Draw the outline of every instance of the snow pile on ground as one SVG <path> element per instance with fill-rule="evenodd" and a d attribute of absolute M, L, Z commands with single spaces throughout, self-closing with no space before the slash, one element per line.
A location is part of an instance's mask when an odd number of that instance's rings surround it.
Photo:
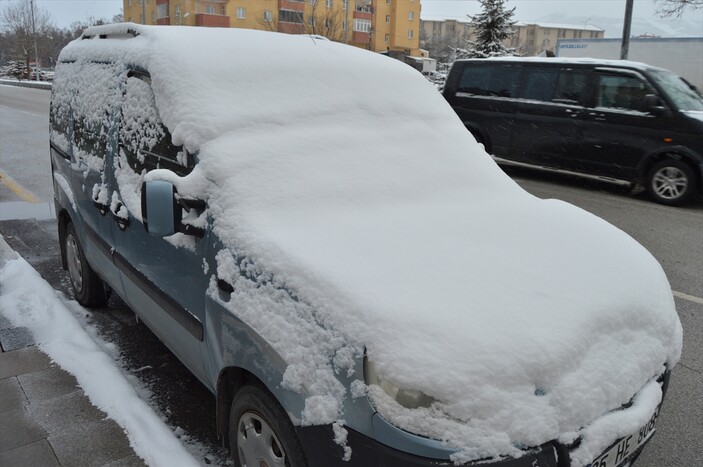
<path fill-rule="evenodd" d="M 428 409 L 406 410 L 376 386 L 368 392 L 378 411 L 393 424 L 410 431 L 444 441 L 457 450 L 456 461 L 496 456 L 520 456 L 522 447 L 538 445 L 566 434 L 583 434 L 584 459 L 606 446 L 598 418 L 629 401 L 640 389 L 650 396 L 637 399 L 654 404 L 650 381 L 679 360 L 682 332 L 667 279 L 657 261 L 629 236 L 588 213 L 562 202 L 532 198 L 506 177 L 470 135 L 444 100 L 418 72 L 392 59 L 330 42 L 255 31 L 144 27 L 115 25 L 87 31 L 91 35 L 136 29 L 141 35 L 125 40 L 80 39 L 62 52 L 61 60 L 79 58 L 88 51 L 95 60 L 119 59 L 128 53 L 130 62 L 149 70 L 160 113 L 176 144 L 198 153 L 199 165 L 184 179 L 155 170 L 144 178 L 172 180 L 181 195 L 207 200 L 214 231 L 226 247 L 217 258 L 217 269 L 236 288 L 229 309 L 259 332 L 291 364 L 282 383 L 310 395 L 301 419 L 326 424 L 340 419 L 348 390 L 339 381 L 364 348 L 383 378 L 404 389 L 422 391 L 436 400 Z M 636 403 L 620 417 L 621 426 L 636 425 L 645 409 Z"/>
<path fill-rule="evenodd" d="M 141 398 L 116 365 L 112 357 L 104 351 L 111 346 L 86 332 L 68 308 L 77 304 L 65 302 L 26 261 L 18 257 L 7 262 L 0 270 L 0 310 L 16 327 L 29 327 L 39 346 L 58 365 L 75 376 L 80 386 L 93 404 L 104 412 L 125 430 L 132 448 L 149 466 L 198 466 L 198 462 L 186 451 L 174 434 Z"/>

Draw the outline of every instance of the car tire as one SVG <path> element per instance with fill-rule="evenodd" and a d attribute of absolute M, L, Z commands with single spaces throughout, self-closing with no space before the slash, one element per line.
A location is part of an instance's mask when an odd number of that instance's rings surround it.
<path fill-rule="evenodd" d="M 263 388 L 253 385 L 248 385 L 243 387 L 236 393 L 230 410 L 229 433 L 230 448 L 235 467 L 245 467 L 264 465 L 273 466 L 284 465 L 288 467 L 306 467 L 307 463 L 299 441 L 287 414 L 273 397 Z"/>
<path fill-rule="evenodd" d="M 647 177 L 647 190 L 651 198 L 655 201 L 662 204 L 674 206 L 682 204 L 688 200 L 695 190 L 696 184 L 696 179 L 693 170 L 685 163 L 676 159 L 665 159 L 653 165 L 649 171 Z"/>
<path fill-rule="evenodd" d="M 66 260 L 71 284 L 76 301 L 86 307 L 95 307 L 103 305 L 107 302 L 110 294 L 109 288 L 90 266 L 86 258 L 72 222 L 69 222 L 66 227 L 65 244 Z"/>

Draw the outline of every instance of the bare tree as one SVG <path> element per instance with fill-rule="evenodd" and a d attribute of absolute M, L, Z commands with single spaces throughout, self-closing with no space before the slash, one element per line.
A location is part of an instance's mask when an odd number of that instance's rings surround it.
<path fill-rule="evenodd" d="M 703 8 L 703 0 L 657 0 L 658 8 L 657 12 L 660 16 L 667 17 L 675 16 L 679 17 L 688 9 L 696 10 Z"/>
<path fill-rule="evenodd" d="M 35 39 L 39 49 L 40 43 L 44 45 L 42 39 L 51 27 L 50 15 L 46 10 L 35 5 L 32 12 L 32 3 L 28 0 L 14 0 L 8 4 L 2 12 L 1 18 L 7 26 L 9 54 L 12 58 L 25 61 L 28 70 L 29 69 L 30 57 L 34 56 Z"/>
<path fill-rule="evenodd" d="M 327 8 L 325 0 L 313 0 L 308 2 L 310 6 L 307 15 L 303 12 L 297 12 L 297 22 L 301 34 L 307 34 L 324 36 L 330 40 L 338 42 L 348 42 L 348 37 L 347 32 L 349 29 L 349 25 L 345 24 L 346 18 L 346 11 L 341 8 Z M 259 19 L 258 23 L 266 29 L 270 31 L 279 31 L 279 21 L 273 18 L 268 19 Z"/>

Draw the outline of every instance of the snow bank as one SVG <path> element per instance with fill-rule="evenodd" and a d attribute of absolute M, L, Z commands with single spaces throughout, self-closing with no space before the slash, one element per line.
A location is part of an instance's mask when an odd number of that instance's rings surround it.
<path fill-rule="evenodd" d="M 16 326 L 30 328 L 39 346 L 58 365 L 75 376 L 80 386 L 93 404 L 104 412 L 124 429 L 135 453 L 151 466 L 198 466 L 198 462 L 186 451 L 173 433 L 140 397 L 118 368 L 112 357 L 102 349 L 110 347 L 96 336 L 89 335 L 77 320 L 69 308 L 84 312 L 76 302 L 67 302 L 56 293 L 26 261 L 18 257 L 7 262 L 0 270 L 0 311 Z"/>
<path fill-rule="evenodd" d="M 233 299 L 225 306 L 259 332 L 290 363 L 283 385 L 310 395 L 301 419 L 308 423 L 330 423 L 343 419 L 342 406 L 349 393 L 339 378 L 364 349 L 384 379 L 404 389 L 422 391 L 436 400 L 429 409 L 404 409 L 377 386 L 368 387 L 368 395 L 382 416 L 402 429 L 444 441 L 458 450 L 456 462 L 483 457 L 520 456 L 522 447 L 538 445 L 570 432 L 582 434 L 589 454 L 605 447 L 597 419 L 622 405 L 680 357 L 682 333 L 668 282 L 658 262 L 629 236 L 600 219 L 563 202 L 533 198 L 506 177 L 470 135 L 444 100 L 419 73 L 398 61 L 328 41 L 256 31 L 115 25 L 88 30 L 87 34 L 138 32 L 137 37 L 116 40 L 90 39 L 71 42 L 60 59 L 124 60 L 149 70 L 160 115 L 178 145 L 198 154 L 199 164 L 187 178 L 153 170 L 144 178 L 172 180 L 181 194 L 207 200 L 212 228 L 226 247 L 216 257 L 218 272 L 234 285 Z M 360 381 L 354 383 L 354 394 L 364 394 Z"/>

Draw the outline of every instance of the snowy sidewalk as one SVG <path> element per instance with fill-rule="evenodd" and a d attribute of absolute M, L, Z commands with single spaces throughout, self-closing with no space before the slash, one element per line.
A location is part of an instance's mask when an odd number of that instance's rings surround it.
<path fill-rule="evenodd" d="M 49 466 L 62 465 L 89 466 L 198 465 L 172 432 L 139 396 L 109 355 L 110 345 L 84 328 L 78 318 L 84 310 L 76 303 L 62 297 L 24 260 L 19 257 L 0 235 L 0 388 L 0 466 Z"/>
<path fill-rule="evenodd" d="M 102 411 L 94 407 L 78 385 L 75 378 L 52 362 L 47 355 L 38 348 L 29 329 L 15 326 L 0 312 L 0 442 L 0 465 L 24 466 L 89 465 L 145 465 L 132 449 L 122 428 Z M 0 236 L 0 270 L 7 261 L 16 256 Z"/>

